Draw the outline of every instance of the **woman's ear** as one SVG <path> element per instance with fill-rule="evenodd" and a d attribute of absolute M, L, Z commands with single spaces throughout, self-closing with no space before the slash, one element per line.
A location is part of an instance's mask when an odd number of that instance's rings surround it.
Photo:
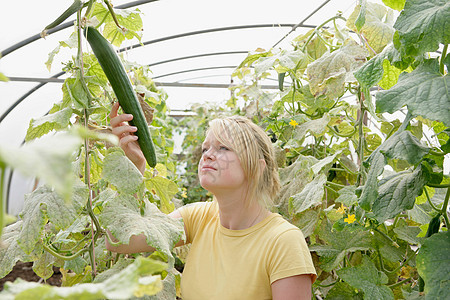
<path fill-rule="evenodd" d="M 266 166 L 266 163 L 264 159 L 259 159 L 260 168 L 261 172 L 261 176 L 262 175 Z"/>

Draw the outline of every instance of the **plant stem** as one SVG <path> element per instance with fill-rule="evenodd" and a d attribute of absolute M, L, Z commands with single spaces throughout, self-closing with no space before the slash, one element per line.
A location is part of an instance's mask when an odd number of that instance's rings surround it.
<path fill-rule="evenodd" d="M 89 251 L 92 268 L 93 277 L 97 276 L 96 275 L 95 248 L 95 243 L 99 233 L 101 230 L 98 221 L 92 211 L 92 187 L 90 181 L 90 172 L 89 139 L 86 137 L 84 141 L 85 151 L 85 168 L 84 181 L 88 188 L 89 194 L 89 198 L 87 202 L 87 210 L 91 218 L 91 243 L 89 247 Z M 88 108 L 90 108 L 92 101 L 90 92 L 84 80 L 83 57 L 82 47 L 81 40 L 81 26 L 80 22 L 81 18 L 81 13 L 79 10 L 77 15 L 78 21 L 78 48 L 77 61 L 79 65 L 80 70 L 79 74 L 82 85 L 88 97 L 88 104 L 86 109 L 85 107 L 83 111 L 84 117 L 84 126 L 88 131 L 88 125 L 89 115 Z M 94 226 L 94 222 L 96 227 L 96 231 L 95 233 Z"/>
<path fill-rule="evenodd" d="M 318 26 L 316 28 L 312 34 L 308 37 L 308 39 L 303 46 L 302 51 L 303 52 L 305 52 L 307 46 L 314 36 L 318 31 L 319 30 L 326 24 L 331 21 L 333 21 L 337 19 L 341 19 L 345 21 L 347 20 L 343 17 L 339 15 L 333 17 L 328 19 Z M 294 70 L 297 70 L 298 66 L 296 66 Z"/>
<path fill-rule="evenodd" d="M 448 44 L 445 44 L 441 56 L 440 64 L 440 68 L 439 69 L 441 74 L 444 75 L 444 69 L 445 71 L 444 65 L 444 61 L 446 57 L 448 46 Z"/>
<path fill-rule="evenodd" d="M 3 228 L 5 224 L 5 213 L 4 196 L 5 188 L 4 190 L 5 172 L 6 167 L 5 164 L 2 162 L 0 162 L 1 175 L 0 176 L 0 239 L 1 237 Z"/>
<path fill-rule="evenodd" d="M 83 253 L 88 251 L 88 249 L 84 248 L 81 249 L 73 255 L 67 256 L 62 255 L 54 250 L 43 242 L 42 244 L 44 249 L 52 255 L 56 257 L 66 261 L 71 260 L 79 256 Z"/>
<path fill-rule="evenodd" d="M 437 188 L 448 188 L 450 187 L 450 183 L 448 184 L 439 184 L 427 183 L 426 185 L 430 187 Z"/>
<path fill-rule="evenodd" d="M 427 198 L 428 203 L 429 203 L 432 208 L 433 209 L 439 212 L 441 211 L 441 210 L 434 206 L 434 205 L 431 200 L 427 190 L 425 186 L 423 189 Z"/>
<path fill-rule="evenodd" d="M 358 153 L 358 159 L 359 169 L 356 182 L 356 187 L 358 187 L 363 184 L 362 183 L 363 166 L 364 154 L 364 140 L 363 121 L 365 112 L 365 108 L 363 104 L 363 94 L 359 86 L 358 89 L 358 99 L 360 103 L 360 113 L 359 118 L 357 122 L 358 129 L 358 133 L 359 141 L 357 153 Z"/>
<path fill-rule="evenodd" d="M 404 284 L 405 283 L 410 281 L 411 279 L 412 278 L 407 278 L 407 279 L 400 281 L 394 284 L 386 286 L 392 289 L 396 287 Z"/>
<path fill-rule="evenodd" d="M 117 27 L 121 29 L 123 32 L 124 30 L 124 28 L 120 26 L 119 21 L 118 23 L 117 17 L 111 4 L 109 0 L 104 0 L 105 4 L 106 4 L 109 11 Z"/>
<path fill-rule="evenodd" d="M 441 211 L 444 218 L 446 224 L 446 228 L 449 228 L 450 224 L 449 219 L 447 213 L 447 208 L 450 196 L 450 187 L 448 187 L 446 195 L 444 201 L 443 206 Z"/>

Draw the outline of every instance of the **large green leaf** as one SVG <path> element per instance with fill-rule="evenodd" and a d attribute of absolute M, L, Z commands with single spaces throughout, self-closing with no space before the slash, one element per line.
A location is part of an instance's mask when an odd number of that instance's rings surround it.
<path fill-rule="evenodd" d="M 421 161 L 424 156 L 430 152 L 430 148 L 424 145 L 409 131 L 401 131 L 383 144 L 380 148 L 380 152 L 388 159 L 400 159 L 408 161 L 410 164 L 414 165 Z"/>
<path fill-rule="evenodd" d="M 421 247 L 416 259 L 418 273 L 423 279 L 425 283 L 425 287 L 426 299 L 448 299 L 450 288 L 450 231 L 437 233 L 426 239 Z"/>
<path fill-rule="evenodd" d="M 47 115 L 38 119 L 31 119 L 29 127 L 25 139 L 27 142 L 33 139 L 38 138 L 49 132 L 53 130 L 57 130 L 64 129 L 70 124 L 70 119 L 72 116 L 72 108 L 65 108 L 61 110 L 52 114 Z"/>
<path fill-rule="evenodd" d="M 345 88 L 345 84 L 349 82 L 355 82 L 356 80 L 352 74 L 361 67 L 365 62 L 368 55 L 369 57 L 367 50 L 354 42 L 348 42 L 345 46 L 333 52 L 325 54 L 321 57 L 308 65 L 307 70 L 310 85 L 311 93 L 316 97 L 323 95 L 330 99 L 335 99 L 343 95 Z"/>
<path fill-rule="evenodd" d="M 322 174 L 316 176 L 313 180 L 306 185 L 301 192 L 297 194 L 292 196 L 289 200 L 289 210 L 291 214 L 296 214 L 300 213 L 309 208 L 321 204 L 322 199 L 324 194 L 324 186 L 327 180 L 326 175 Z"/>
<path fill-rule="evenodd" d="M 1 237 L 0 244 L 0 279 L 9 274 L 18 260 L 25 262 L 31 261 L 37 257 L 27 255 L 20 247 L 17 242 L 17 237 L 20 232 L 22 228 L 23 221 L 18 221 L 15 223 L 5 227 Z"/>
<path fill-rule="evenodd" d="M 162 288 L 161 276 L 157 275 L 150 275 L 156 273 L 161 272 L 161 264 L 155 262 L 151 259 L 140 256 L 134 262 L 118 272 L 104 281 L 99 283 L 84 283 L 69 287 L 62 287 L 52 286 L 35 282 L 28 282 L 18 278 L 14 283 L 6 283 L 3 291 L 0 293 L 0 297 L 7 299 L 46 299 L 50 300 L 65 299 L 82 300 L 105 299 L 129 299 L 135 296 L 140 297 L 157 294 Z"/>
<path fill-rule="evenodd" d="M 395 174 L 380 181 L 378 191 L 379 195 L 373 204 L 372 209 L 378 222 L 383 222 L 392 217 L 405 210 L 408 210 L 413 208 L 415 202 L 415 198 L 421 193 L 425 183 L 425 179 L 422 174 L 422 170 L 419 166 L 413 171 L 415 172 L 407 171 Z"/>
<path fill-rule="evenodd" d="M 359 229 L 351 230 L 347 227 L 340 231 L 332 231 L 331 225 L 329 224 L 322 227 L 320 238 L 327 242 L 327 245 L 314 245 L 310 247 L 310 251 L 316 251 L 320 258 L 320 267 L 325 271 L 329 272 L 337 267 L 347 254 L 360 250 L 367 250 L 371 248 L 371 234 L 367 231 Z"/>
<path fill-rule="evenodd" d="M 26 144 L 19 148 L 5 144 L 0 145 L 0 161 L 5 162 L 9 166 L 26 176 L 40 178 L 47 184 L 54 187 L 56 192 L 60 194 L 65 200 L 69 200 L 72 194 L 72 189 L 73 185 L 78 179 L 74 176 L 71 163 L 74 151 L 78 149 L 81 144 L 81 139 L 74 135 L 66 133 L 62 133 L 54 136 L 45 136 Z"/>
<path fill-rule="evenodd" d="M 435 59 L 427 60 L 416 69 L 410 73 L 402 73 L 397 84 L 389 90 L 377 92 L 376 99 L 377 112 L 386 112 L 393 113 L 401 108 L 406 104 L 409 111 L 415 116 L 422 116 L 428 119 L 441 121 L 448 126 L 450 126 L 450 92 L 448 87 L 450 86 L 450 77 L 447 75 L 442 75 L 439 71 L 439 61 Z"/>
<path fill-rule="evenodd" d="M 354 267 L 348 267 L 337 270 L 337 273 L 339 277 L 352 286 L 364 292 L 364 299 L 368 299 L 387 300 L 394 299 L 394 295 L 391 289 L 384 285 L 388 283 L 388 277 L 382 272 L 378 271 L 374 264 L 368 256 L 363 256 L 362 264 Z"/>
<path fill-rule="evenodd" d="M 404 9 L 396 20 L 394 27 L 398 32 L 399 40 L 402 47 L 407 55 L 418 56 L 425 52 L 432 52 L 438 50 L 439 44 L 450 44 L 450 22 L 447 21 L 450 19 L 450 2 L 447 0 L 410 0 L 405 3 Z"/>
<path fill-rule="evenodd" d="M 136 235 L 144 234 L 146 238 L 147 244 L 155 248 L 169 257 L 169 267 L 172 267 L 174 262 L 171 252 L 176 243 L 182 238 L 184 238 L 184 229 L 182 221 L 172 218 L 158 210 L 155 204 L 151 203 L 146 200 L 143 200 L 144 207 L 141 214 L 136 198 L 130 195 L 120 195 L 115 197 L 111 197 L 111 192 L 107 190 L 101 195 L 101 200 L 106 202 L 104 209 L 99 218 L 103 225 L 123 244 L 128 244 L 131 236 Z"/>
<path fill-rule="evenodd" d="M 75 188 L 72 201 L 65 201 L 53 190 L 49 187 L 45 186 L 41 186 L 30 194 L 25 195 L 24 206 L 21 216 L 24 221 L 21 232 L 18 237 L 18 243 L 27 254 L 31 253 L 40 238 L 44 226 L 49 219 L 55 225 L 62 229 L 68 228 L 76 219 L 80 210 L 82 209 L 88 198 L 89 194 L 87 187 L 80 182 Z"/>
<path fill-rule="evenodd" d="M 372 205 L 378 196 L 378 178 L 382 173 L 387 162 L 387 158 L 392 159 L 400 159 L 408 161 L 411 164 L 416 164 L 429 152 L 429 148 L 421 144 L 410 132 L 403 129 L 410 121 L 406 119 L 402 127 L 389 138 L 371 154 L 365 163 L 365 165 L 370 165 L 366 182 L 363 188 L 359 203 L 362 208 L 366 210 L 370 210 Z"/>
<path fill-rule="evenodd" d="M 393 11 L 385 6 L 376 3 L 366 2 L 365 11 L 365 21 L 360 32 L 366 39 L 371 48 L 377 53 L 381 52 L 388 43 L 391 42 L 394 31 L 393 25 L 395 20 L 394 19 Z M 360 31 L 356 29 L 357 19 L 361 11 L 361 7 L 358 5 L 347 20 L 347 26 L 354 31 Z"/>
<path fill-rule="evenodd" d="M 105 180 L 106 180 L 115 186 L 120 191 L 131 194 L 137 191 L 143 182 L 143 176 L 137 168 L 125 155 L 122 149 L 115 147 L 109 149 L 107 154 L 104 159 L 103 164 L 103 170 L 102 174 Z"/>

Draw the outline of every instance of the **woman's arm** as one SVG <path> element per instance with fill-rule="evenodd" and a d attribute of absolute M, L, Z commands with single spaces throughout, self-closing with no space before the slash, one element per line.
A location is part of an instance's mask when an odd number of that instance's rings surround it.
<path fill-rule="evenodd" d="M 123 244 L 116 246 L 110 244 L 108 238 L 106 238 L 106 249 L 113 252 L 127 254 L 145 252 L 151 252 L 156 250 L 147 244 L 145 236 L 142 234 L 139 235 L 132 235 L 130 239 L 129 244 Z M 180 211 L 176 210 L 169 214 L 170 217 L 177 219 L 181 219 Z M 183 239 L 179 239 L 181 240 L 174 246 L 176 247 L 184 245 Z M 117 242 L 117 239 L 114 238 L 108 230 L 107 233 L 110 237 L 112 241 Z M 186 226 L 185 231 L 186 233 Z"/>
<path fill-rule="evenodd" d="M 298 275 L 284 278 L 274 281 L 271 286 L 273 300 L 311 300 L 312 295 L 311 288 L 311 275 L 307 274 L 302 275 Z"/>

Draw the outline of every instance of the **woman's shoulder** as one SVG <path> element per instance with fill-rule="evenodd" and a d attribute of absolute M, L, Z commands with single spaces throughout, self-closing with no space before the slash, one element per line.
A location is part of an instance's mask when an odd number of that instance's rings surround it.
<path fill-rule="evenodd" d="M 274 240 L 279 239 L 289 239 L 293 237 L 299 237 L 304 238 L 302 231 L 298 227 L 294 225 L 284 218 L 279 214 L 273 212 L 270 222 L 267 223 L 266 229 L 270 234 Z"/>
<path fill-rule="evenodd" d="M 200 217 L 199 216 L 213 215 L 218 211 L 217 204 L 216 206 L 214 202 L 196 202 L 194 203 L 190 203 L 185 205 L 178 209 L 183 217 L 185 217 L 188 215 Z"/>

